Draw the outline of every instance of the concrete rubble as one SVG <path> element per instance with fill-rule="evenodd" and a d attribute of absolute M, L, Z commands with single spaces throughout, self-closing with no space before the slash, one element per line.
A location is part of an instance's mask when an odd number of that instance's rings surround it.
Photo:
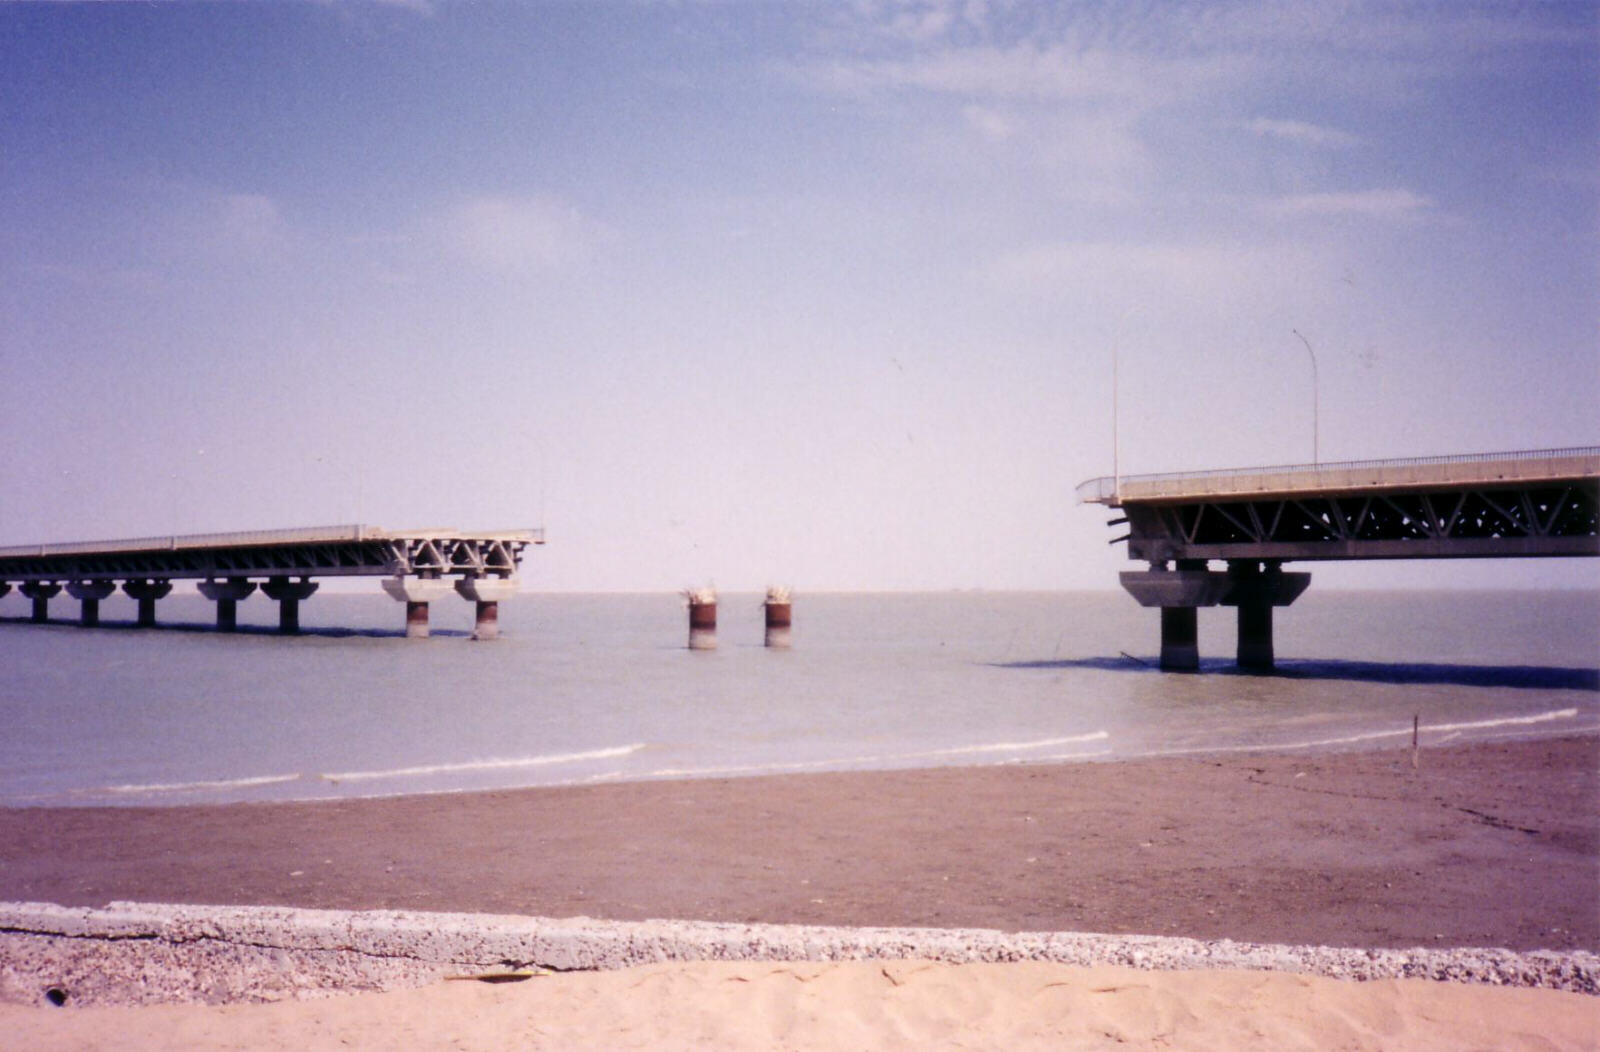
<path fill-rule="evenodd" d="M 635 922 L 443 913 L 179 905 L 114 902 L 102 908 L 72 908 L 42 903 L 0 903 L 0 1001 L 20 1004 L 109 1005 L 260 1002 L 422 986 L 450 977 L 539 969 L 558 971 L 609 969 L 673 961 L 831 961 L 865 959 L 928 959 L 954 963 L 1039 960 L 1078 965 L 1114 965 L 1153 970 L 1235 969 L 1284 971 L 1354 980 L 1412 978 L 1600 993 L 1600 956 L 1590 952 L 1520 952 L 1496 948 L 1381 949 L 1272 945 L 1153 936 L 1070 933 L 1013 933 L 973 929 L 845 928 L 653 920 Z"/>

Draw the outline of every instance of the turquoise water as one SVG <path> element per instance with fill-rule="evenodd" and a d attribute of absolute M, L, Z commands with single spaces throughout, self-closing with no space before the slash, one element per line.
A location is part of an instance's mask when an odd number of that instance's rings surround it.
<path fill-rule="evenodd" d="M 277 637 L 274 605 L 257 597 L 240 605 L 240 635 L 211 632 L 212 605 L 189 591 L 161 601 L 162 629 L 135 630 L 133 603 L 120 596 L 102 604 L 103 628 L 27 624 L 27 603 L 14 593 L 0 600 L 0 804 L 150 804 L 338 797 L 767 772 L 1102 759 L 1215 750 L 1409 747 L 1413 716 L 1421 718 L 1423 745 L 1600 730 L 1600 596 L 1586 592 L 1310 593 L 1276 618 L 1280 676 L 1256 677 L 1232 673 L 1233 611 L 1201 611 L 1202 675 L 1154 672 L 1158 619 L 1120 593 L 798 594 L 792 651 L 763 649 L 759 595 L 723 595 L 716 652 L 685 650 L 686 616 L 676 595 L 524 595 L 501 605 L 502 640 L 472 643 L 468 603 L 435 603 L 433 639 L 405 641 L 400 606 L 373 588 L 373 594 L 317 595 L 302 606 L 303 637 Z M 77 604 L 56 600 L 52 613 L 74 618 Z"/>

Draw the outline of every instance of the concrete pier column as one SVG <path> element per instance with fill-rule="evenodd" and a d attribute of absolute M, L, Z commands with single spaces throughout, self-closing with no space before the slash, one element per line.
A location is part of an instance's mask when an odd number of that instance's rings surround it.
<path fill-rule="evenodd" d="M 99 622 L 99 602 L 113 593 L 116 589 L 115 581 L 106 580 L 68 582 L 66 586 L 67 593 L 81 602 L 81 611 L 80 622 L 83 627 L 96 627 Z"/>
<path fill-rule="evenodd" d="M 1199 667 L 1197 607 L 1192 606 L 1170 606 L 1160 608 L 1160 644 L 1159 667 L 1165 671 L 1197 671 Z"/>
<path fill-rule="evenodd" d="M 455 589 L 460 596 L 476 604 L 474 630 L 471 636 L 473 640 L 486 641 L 498 638 L 498 602 L 516 594 L 518 583 L 514 577 L 465 577 L 455 582 Z"/>
<path fill-rule="evenodd" d="M 318 584 L 304 577 L 297 581 L 292 581 L 286 576 L 270 577 L 261 587 L 263 594 L 279 603 L 279 632 L 285 634 L 295 634 L 299 632 L 299 619 L 298 610 L 300 601 L 310 597 L 318 589 Z"/>
<path fill-rule="evenodd" d="M 787 649 L 791 647 L 791 594 L 789 588 L 769 587 L 764 604 L 765 624 L 765 645 L 770 648 Z"/>
<path fill-rule="evenodd" d="M 447 595 L 451 590 L 450 583 L 436 578 L 396 577 L 382 580 L 382 588 L 393 598 L 406 603 L 406 622 L 405 633 L 407 638 L 426 638 L 430 635 L 429 620 L 429 604 Z"/>
<path fill-rule="evenodd" d="M 171 593 L 172 586 L 169 580 L 133 579 L 123 582 L 123 591 L 138 602 L 137 624 L 141 627 L 152 627 L 156 625 L 155 601 Z"/>
<path fill-rule="evenodd" d="M 197 583 L 201 595 L 217 603 L 216 622 L 218 632 L 233 632 L 237 630 L 237 603 L 252 594 L 258 586 L 246 578 L 234 577 L 224 581 L 208 580 Z"/>
<path fill-rule="evenodd" d="M 1273 606 L 1289 606 L 1310 584 L 1310 573 L 1283 573 L 1276 561 L 1231 560 L 1228 565 L 1228 587 L 1221 601 L 1223 605 L 1237 606 L 1238 612 L 1237 664 L 1240 668 L 1255 671 L 1271 671 L 1275 666 L 1273 631 Z"/>
<path fill-rule="evenodd" d="M 683 594 L 687 603 L 689 623 L 688 649 L 705 651 L 716 649 L 717 599 L 715 589 L 708 587 L 697 589 L 687 589 Z"/>
<path fill-rule="evenodd" d="M 1180 560 L 1175 570 L 1168 570 L 1165 563 L 1152 563 L 1151 570 L 1123 572 L 1119 575 L 1122 585 L 1142 606 L 1161 609 L 1161 644 L 1159 666 L 1164 671 L 1195 671 L 1199 668 L 1197 607 L 1217 605 L 1225 592 L 1229 581 L 1227 574 L 1208 570 L 1204 560 Z"/>
<path fill-rule="evenodd" d="M 1238 639 L 1236 657 L 1239 668 L 1258 670 L 1272 670 L 1275 662 L 1271 605 L 1261 602 L 1249 602 L 1238 605 Z"/>
<path fill-rule="evenodd" d="M 52 582 L 28 581 L 21 584 L 19 588 L 20 593 L 32 600 L 31 619 L 33 623 L 43 624 L 48 622 L 48 601 L 59 593 L 62 585 Z"/>

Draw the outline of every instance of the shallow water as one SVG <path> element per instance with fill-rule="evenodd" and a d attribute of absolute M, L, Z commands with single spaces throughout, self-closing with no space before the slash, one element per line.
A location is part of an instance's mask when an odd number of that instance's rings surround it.
<path fill-rule="evenodd" d="M 435 603 L 433 639 L 404 640 L 400 605 L 374 594 L 317 595 L 301 606 L 304 637 L 275 635 L 275 605 L 257 597 L 240 605 L 241 634 L 211 632 L 212 605 L 190 591 L 161 602 L 162 630 L 132 629 L 133 603 L 120 596 L 102 603 L 103 628 L 30 624 L 19 596 L 0 598 L 0 804 L 172 803 L 336 797 L 724 774 L 1109 758 L 1230 749 L 1407 747 L 1416 715 L 1424 744 L 1600 730 L 1600 596 L 1587 592 L 1310 593 L 1276 617 L 1280 676 L 1242 676 L 1232 670 L 1233 611 L 1201 611 L 1202 676 L 1155 672 L 1157 617 L 1119 593 L 985 593 L 798 595 L 792 651 L 763 649 L 759 595 L 723 595 L 717 651 L 686 651 L 686 616 L 676 595 L 524 595 L 501 605 L 501 641 L 470 643 L 468 603 Z M 55 616 L 74 617 L 77 604 L 56 600 Z"/>

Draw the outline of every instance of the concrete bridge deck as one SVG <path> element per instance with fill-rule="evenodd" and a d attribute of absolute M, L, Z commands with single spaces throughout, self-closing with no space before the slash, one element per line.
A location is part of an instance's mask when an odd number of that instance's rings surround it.
<path fill-rule="evenodd" d="M 218 628 L 225 631 L 236 628 L 236 605 L 257 589 L 280 604 L 280 630 L 298 631 L 298 603 L 316 591 L 318 576 L 379 576 L 387 593 L 407 604 L 407 636 L 427 636 L 428 603 L 453 591 L 478 605 L 475 638 L 492 638 L 497 632 L 497 603 L 516 591 L 516 576 L 525 548 L 544 543 L 543 530 L 470 531 L 442 528 L 393 531 L 366 525 L 188 535 L 0 547 L 0 597 L 15 583 L 33 603 L 33 621 L 48 621 L 48 602 L 63 589 L 82 603 L 81 624 L 98 624 L 98 604 L 118 587 L 139 602 L 139 624 L 155 624 L 155 601 L 170 593 L 173 579 L 196 579 L 201 593 L 218 603 Z"/>
<path fill-rule="evenodd" d="M 1290 605 L 1309 585 L 1310 574 L 1282 572 L 1284 562 L 1374 559 L 1600 556 L 1600 447 L 1575 448 L 1097 478 L 1078 486 L 1079 500 L 1122 510 L 1112 525 L 1126 524 L 1129 558 L 1148 561 L 1150 570 L 1121 573 L 1121 584 L 1143 605 L 1162 609 L 1162 668 L 1198 668 L 1194 610 L 1201 606 L 1230 605 L 1239 607 L 1239 665 L 1263 669 L 1272 667 L 1271 608 Z M 1227 572 L 1210 571 L 1210 560 L 1225 560 Z"/>
<path fill-rule="evenodd" d="M 1600 478 L 1600 447 L 1340 462 L 1094 478 L 1077 486 L 1079 501 L 1119 507 L 1127 503 L 1179 502 L 1210 499 L 1313 495 L 1332 496 L 1395 491 L 1559 484 Z"/>

